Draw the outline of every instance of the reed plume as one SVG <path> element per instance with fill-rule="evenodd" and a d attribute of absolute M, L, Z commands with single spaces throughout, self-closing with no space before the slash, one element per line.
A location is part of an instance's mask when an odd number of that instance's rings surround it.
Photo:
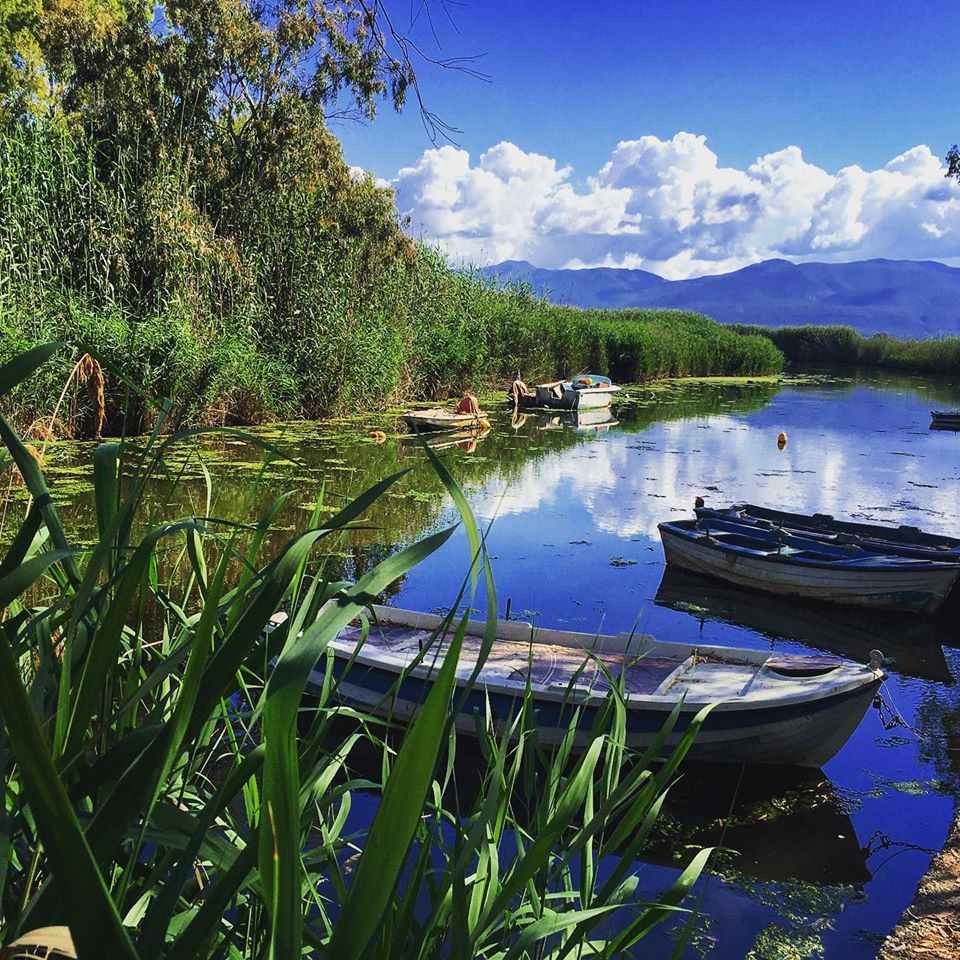
<path fill-rule="evenodd" d="M 102 368 L 98 361 L 89 354 L 85 354 L 80 360 L 77 366 L 77 378 L 79 382 L 86 384 L 88 394 L 93 410 L 93 438 L 99 440 L 102 436 L 102 431 L 105 420 L 105 407 L 104 380 Z"/>

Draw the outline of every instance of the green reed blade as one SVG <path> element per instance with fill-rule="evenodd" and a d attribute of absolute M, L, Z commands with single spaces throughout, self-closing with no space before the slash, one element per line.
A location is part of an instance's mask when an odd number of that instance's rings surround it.
<path fill-rule="evenodd" d="M 62 342 L 54 342 L 40 345 L 18 355 L 0 366 L 0 397 L 7 394 L 17 386 L 27 380 L 59 350 L 67 345 Z"/>
<path fill-rule="evenodd" d="M 457 629 L 432 688 L 404 739 L 367 838 L 347 900 L 337 921 L 328 948 L 328 956 L 351 960 L 362 956 L 383 918 L 419 822 L 444 736 L 456 676 L 459 654 L 467 623 L 466 615 Z"/>
<path fill-rule="evenodd" d="M 276 662 L 265 692 L 266 704 L 263 717 L 264 740 L 268 747 L 264 771 L 264 791 L 265 817 L 260 826 L 260 870 L 271 899 L 267 902 L 272 914 L 271 955 L 278 957 L 296 956 L 299 951 L 302 922 L 299 879 L 300 821 L 299 799 L 300 779 L 297 761 L 295 717 L 308 678 L 328 643 L 389 585 L 444 544 L 456 528 L 450 528 L 426 538 L 382 561 L 351 587 L 330 601 L 321 612 L 317 620 L 299 636 L 288 637 L 287 644 Z"/>
<path fill-rule="evenodd" d="M 4 631 L 0 628 L 0 708 L 11 752 L 16 759 L 28 801 L 54 875 L 61 909 L 66 916 L 80 957 L 85 960 L 100 956 L 135 959 L 137 955 L 129 938 L 69 801 L 62 779 L 56 768 L 28 695 L 21 682 L 19 666 L 14 658 Z"/>

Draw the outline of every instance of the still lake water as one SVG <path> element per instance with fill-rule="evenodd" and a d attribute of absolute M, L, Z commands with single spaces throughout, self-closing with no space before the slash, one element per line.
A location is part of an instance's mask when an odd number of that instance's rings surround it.
<path fill-rule="evenodd" d="M 960 634 L 955 621 L 938 624 L 789 604 L 665 569 L 656 526 L 663 519 L 688 516 L 698 495 L 712 505 L 744 501 L 891 523 L 906 523 L 960 537 L 960 434 L 928 431 L 930 408 L 960 406 L 960 385 L 918 378 L 809 372 L 773 383 L 680 382 L 630 389 L 613 409 L 617 424 L 601 429 L 579 427 L 571 418 L 534 415 L 517 424 L 499 410 L 485 439 L 440 451 L 488 531 L 501 610 L 544 626 L 613 633 L 637 627 L 658 637 L 791 651 L 826 651 L 864 661 L 874 646 L 888 657 L 883 711 L 871 707 L 855 735 L 823 771 L 805 775 L 758 769 L 739 775 L 693 768 L 680 780 L 654 849 L 639 869 L 642 890 L 651 895 L 673 881 L 691 846 L 724 844 L 740 853 L 722 855 L 696 888 L 701 917 L 684 956 L 873 958 L 881 938 L 895 924 L 950 825 L 960 785 Z M 277 536 L 283 540 L 304 525 L 323 481 L 329 498 L 355 494 L 403 465 L 414 468 L 376 514 L 380 529 L 364 533 L 342 550 L 345 572 L 353 576 L 397 547 L 457 519 L 417 445 L 392 437 L 382 446 L 369 441 L 370 429 L 400 430 L 390 418 L 364 417 L 331 424 L 278 426 L 263 433 L 302 461 L 295 471 L 277 462 L 261 469 L 257 450 L 234 440 L 207 445 L 204 457 L 216 479 L 213 516 L 249 518 L 285 489 L 297 488 Z M 453 603 L 470 559 L 465 535 L 461 531 L 392 590 L 390 602 L 427 611 Z M 88 511 L 88 447 L 51 451 L 51 472 L 75 506 L 66 513 L 82 538 Z M 202 506 L 192 453 L 185 451 L 180 478 L 159 485 L 151 505 L 158 521 Z M 669 956 L 674 933 L 665 928 L 640 946 L 644 956 Z M 775 443 L 781 430 L 790 438 L 782 452 Z"/>

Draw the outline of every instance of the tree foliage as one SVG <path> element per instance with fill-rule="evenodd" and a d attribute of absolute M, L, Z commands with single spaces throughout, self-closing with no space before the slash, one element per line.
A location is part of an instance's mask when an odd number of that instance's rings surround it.
<path fill-rule="evenodd" d="M 955 143 L 946 154 L 947 170 L 946 176 L 950 178 L 956 178 L 960 183 L 960 150 Z"/>

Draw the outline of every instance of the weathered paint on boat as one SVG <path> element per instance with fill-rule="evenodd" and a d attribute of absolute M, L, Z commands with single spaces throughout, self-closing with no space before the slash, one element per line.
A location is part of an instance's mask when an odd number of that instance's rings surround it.
<path fill-rule="evenodd" d="M 758 541 L 756 550 L 743 543 L 724 542 L 708 533 L 709 527 L 698 529 L 694 520 L 659 524 L 666 562 L 754 589 L 789 597 L 893 610 L 932 614 L 940 608 L 960 577 L 960 565 L 881 555 L 866 555 L 861 559 L 851 556 L 829 556 L 827 545 L 816 545 L 823 553 L 823 559 L 797 555 L 816 551 L 769 551 L 769 546 Z M 742 541 L 752 539 L 745 530 Z M 714 533 L 721 523 L 713 521 Z"/>
<path fill-rule="evenodd" d="M 860 721 L 883 677 L 877 665 L 865 667 L 848 661 L 818 657 L 781 658 L 764 651 L 663 642 L 633 634 L 608 636 L 536 629 L 524 622 L 498 621 L 494 646 L 473 688 L 458 700 L 457 729 L 472 735 L 488 713 L 498 731 L 515 720 L 528 684 L 535 700 L 538 731 L 543 742 L 554 745 L 567 735 L 570 723 L 578 716 L 574 748 L 583 749 L 592 739 L 590 729 L 610 690 L 607 671 L 624 687 L 628 746 L 637 750 L 649 747 L 679 703 L 679 719 L 667 745 L 674 745 L 703 706 L 714 705 L 695 741 L 692 756 L 716 761 L 821 766 L 843 745 Z M 330 644 L 331 660 L 320 662 L 309 685 L 320 690 L 328 668 L 341 701 L 405 722 L 414 716 L 426 698 L 448 640 L 435 636 L 443 618 L 411 611 L 373 607 L 377 619 L 365 640 L 358 624 L 348 627 Z M 484 624 L 470 622 L 457 672 L 457 685 L 463 689 L 473 671 L 482 642 Z"/>

